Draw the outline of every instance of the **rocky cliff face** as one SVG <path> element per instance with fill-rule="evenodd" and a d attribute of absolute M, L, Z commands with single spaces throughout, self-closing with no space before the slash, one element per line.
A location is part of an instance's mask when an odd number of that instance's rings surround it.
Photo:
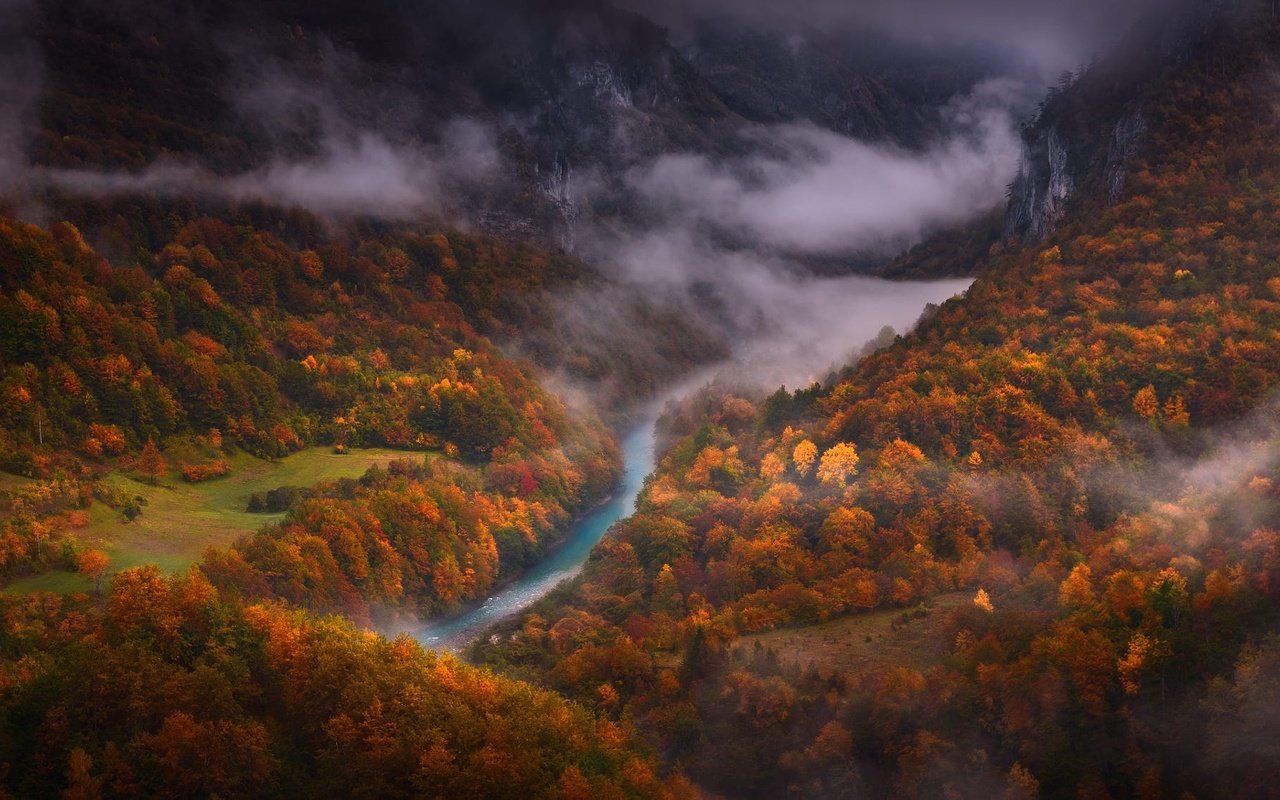
<path fill-rule="evenodd" d="M 1076 180 L 1072 172 L 1067 151 L 1056 128 L 1050 126 L 1026 142 L 1018 174 L 1011 188 L 1005 233 L 1036 239 L 1043 238 L 1065 214 L 1066 203 L 1075 190 Z"/>
<path fill-rule="evenodd" d="M 1072 203 L 1114 204 L 1122 198 L 1132 168 L 1142 159 L 1148 127 L 1147 99 L 1158 95 L 1161 78 L 1179 64 L 1195 58 L 1211 41 L 1247 29 L 1254 14 L 1273 14 L 1269 3 L 1258 0 L 1176 0 L 1137 28 L 1114 58 L 1096 65 L 1051 91 L 1037 117 L 1024 128 L 1024 152 L 1018 176 L 1010 187 L 1004 235 L 1041 239 L 1061 221 Z"/>
<path fill-rule="evenodd" d="M 1105 166 L 1104 185 L 1108 202 L 1112 204 L 1117 203 L 1123 194 L 1131 166 L 1138 158 L 1147 130 L 1146 117 L 1139 111 L 1133 111 L 1121 119 L 1113 128 Z"/>
<path fill-rule="evenodd" d="M 909 147 L 924 146 L 939 135 L 943 122 L 938 110 L 953 97 L 1000 70 L 990 56 L 971 50 L 937 44 L 927 49 L 913 49 L 880 36 L 848 31 L 793 30 L 764 32 L 748 27 L 721 21 L 696 25 L 677 40 L 677 47 L 731 110 L 749 120 L 767 123 L 803 119 L 863 141 L 887 141 Z"/>
<path fill-rule="evenodd" d="M 1134 108 L 1110 125 L 1101 127 L 1110 134 L 1083 141 L 1069 141 L 1055 124 L 1045 125 L 1027 137 L 1017 178 L 1011 186 L 1004 234 L 1042 240 L 1066 215 L 1068 204 L 1080 186 L 1089 186 L 1101 157 L 1100 193 L 1107 204 L 1114 204 L 1122 198 L 1131 166 L 1140 154 L 1147 128 L 1145 118 L 1140 110 Z M 1104 150 L 1096 146 L 1099 141 L 1108 142 Z"/>

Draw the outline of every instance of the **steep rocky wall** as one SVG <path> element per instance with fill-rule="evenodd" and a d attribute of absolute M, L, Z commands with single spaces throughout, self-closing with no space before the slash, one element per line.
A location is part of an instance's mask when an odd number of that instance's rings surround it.
<path fill-rule="evenodd" d="M 1122 198 L 1133 165 L 1141 158 L 1148 132 L 1148 116 L 1143 112 L 1146 99 L 1169 69 L 1190 59 L 1200 58 L 1217 36 L 1248 29 L 1260 15 L 1274 15 L 1270 0 L 1172 0 L 1164 12 L 1135 29 L 1113 55 L 1051 91 L 1036 118 L 1025 127 L 1021 168 L 1010 189 L 1003 234 L 1033 240 L 1043 238 L 1061 221 L 1069 204 L 1086 200 L 1101 205 L 1115 204 Z"/>
<path fill-rule="evenodd" d="M 1005 225 L 1005 235 L 1039 240 L 1049 234 L 1066 213 L 1067 205 L 1080 189 L 1093 186 L 1097 169 L 1101 165 L 1099 193 L 1107 204 L 1115 204 L 1122 197 L 1131 166 L 1141 150 L 1147 130 L 1145 117 L 1138 109 L 1123 114 L 1115 123 L 1098 125 L 1092 141 L 1073 139 L 1056 124 L 1047 124 L 1030 133 L 1024 142 L 1024 151 L 1018 175 L 1011 187 Z"/>
<path fill-rule="evenodd" d="M 1076 184 L 1067 152 L 1055 127 L 1049 127 L 1024 143 L 1024 151 L 1018 175 L 1011 188 L 1009 206 L 1005 225 L 1007 235 L 1019 235 L 1034 239 L 1043 238 L 1064 215 L 1067 202 L 1074 192 Z"/>

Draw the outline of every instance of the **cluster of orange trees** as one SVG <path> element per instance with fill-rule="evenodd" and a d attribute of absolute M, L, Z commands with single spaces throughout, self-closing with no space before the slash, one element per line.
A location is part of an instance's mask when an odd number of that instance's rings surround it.
<path fill-rule="evenodd" d="M 4 720 L 7 732 L 0 744 L 7 789 L 21 796 L 126 797 L 141 795 L 251 797 L 339 796 L 500 798 L 533 797 L 589 798 L 693 797 L 683 780 L 658 778 L 653 761 L 622 728 L 554 695 L 424 651 L 407 637 L 388 641 L 333 619 L 322 620 L 275 607 L 226 602 L 198 571 L 170 578 L 151 567 L 117 575 L 101 609 L 47 595 L 39 601 L 0 601 Z"/>

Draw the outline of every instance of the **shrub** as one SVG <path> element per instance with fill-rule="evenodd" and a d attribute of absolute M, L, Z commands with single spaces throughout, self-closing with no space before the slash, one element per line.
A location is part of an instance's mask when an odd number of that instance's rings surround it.
<path fill-rule="evenodd" d="M 192 465 L 186 465 L 181 468 L 181 473 L 184 480 L 190 483 L 197 483 L 228 475 L 231 471 L 231 463 L 223 458 L 206 464 Z"/>

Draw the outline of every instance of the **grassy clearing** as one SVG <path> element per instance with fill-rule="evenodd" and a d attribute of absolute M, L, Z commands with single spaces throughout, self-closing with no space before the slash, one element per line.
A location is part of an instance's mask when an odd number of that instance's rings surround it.
<path fill-rule="evenodd" d="M 37 592 L 48 592 L 60 594 L 70 594 L 76 592 L 90 592 L 93 588 L 92 581 L 83 575 L 63 570 L 52 570 L 41 574 L 28 577 L 15 581 L 6 586 L 3 591 L 9 594 L 29 594 Z"/>
<path fill-rule="evenodd" d="M 972 592 L 957 592 L 937 596 L 930 601 L 930 614 L 902 623 L 903 609 L 862 613 L 807 627 L 778 630 L 742 637 L 733 646 L 749 655 L 757 642 L 777 652 L 781 663 L 806 668 L 811 661 L 823 675 L 839 671 L 853 678 L 875 671 L 895 666 L 904 666 L 922 670 L 939 662 L 952 644 L 941 637 L 948 610 L 972 601 Z"/>
<path fill-rule="evenodd" d="M 0 491 L 10 491 L 19 489 L 26 485 L 35 482 L 31 479 L 3 472 L 0 472 Z"/>
<path fill-rule="evenodd" d="M 239 536 L 281 519 L 284 514 L 250 514 L 245 509 L 250 495 L 283 486 L 308 487 L 327 480 L 361 477 L 370 467 L 405 458 L 421 459 L 423 454 L 386 449 L 361 449 L 339 456 L 327 447 L 312 447 L 273 463 L 241 453 L 232 458 L 232 473 L 226 477 L 197 484 L 187 484 L 174 474 L 154 485 L 117 472 L 105 479 L 133 496 L 145 497 L 142 516 L 127 523 L 119 512 L 95 501 L 90 510 L 90 525 L 70 533 L 81 545 L 102 549 L 111 557 L 111 572 L 151 563 L 171 572 L 183 570 L 198 560 L 208 546 L 227 546 Z M 55 571 L 14 582 L 5 591 L 23 593 L 48 591 L 64 593 L 89 590 L 90 582 L 77 574 Z"/>

